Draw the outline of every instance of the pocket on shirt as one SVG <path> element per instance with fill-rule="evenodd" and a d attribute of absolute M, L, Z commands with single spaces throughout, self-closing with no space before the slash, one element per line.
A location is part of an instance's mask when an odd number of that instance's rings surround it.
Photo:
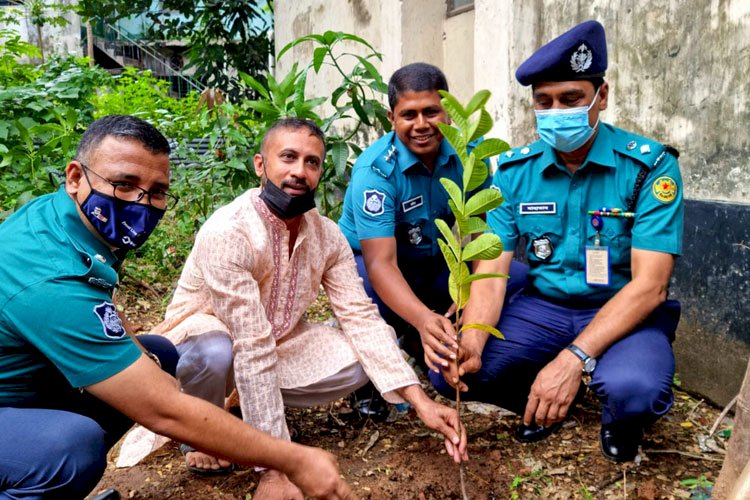
<path fill-rule="evenodd" d="M 519 234 L 527 239 L 529 260 L 538 260 L 534 254 L 534 250 L 533 241 L 542 238 L 548 238 L 552 246 L 552 253 L 551 257 L 554 258 L 556 252 L 562 252 L 563 235 L 561 218 L 559 214 L 551 214 L 547 215 L 535 214 L 519 215 L 517 225 L 519 230 Z"/>

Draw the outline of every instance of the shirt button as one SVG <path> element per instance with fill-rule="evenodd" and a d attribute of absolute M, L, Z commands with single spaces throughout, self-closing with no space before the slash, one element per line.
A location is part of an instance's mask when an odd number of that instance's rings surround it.
<path fill-rule="evenodd" d="M 576 228 L 572 228 L 570 232 L 572 236 L 573 234 L 574 236 L 578 234 L 578 230 Z"/>

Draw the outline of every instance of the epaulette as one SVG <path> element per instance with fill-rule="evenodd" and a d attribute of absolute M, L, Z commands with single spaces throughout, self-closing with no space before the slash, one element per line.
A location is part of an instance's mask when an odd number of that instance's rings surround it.
<path fill-rule="evenodd" d="M 389 148 L 385 149 L 375 156 L 375 157 L 370 164 L 370 168 L 375 172 L 387 179 L 391 174 L 396 164 L 397 151 L 396 146 L 391 144 Z"/>
<path fill-rule="evenodd" d="M 535 142 L 521 147 L 513 148 L 499 155 L 497 162 L 499 169 L 506 168 L 510 166 L 536 157 L 543 153 L 544 148 L 540 141 Z"/>
<path fill-rule="evenodd" d="M 634 134 L 630 133 L 619 137 L 614 146 L 615 151 L 634 160 L 651 171 L 656 166 L 663 160 L 665 154 L 669 153 L 678 156 L 679 154 L 673 147 L 667 146 L 648 138 Z"/>

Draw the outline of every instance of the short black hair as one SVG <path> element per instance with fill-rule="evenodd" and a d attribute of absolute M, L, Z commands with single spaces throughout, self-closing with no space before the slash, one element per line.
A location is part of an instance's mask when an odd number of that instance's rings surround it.
<path fill-rule="evenodd" d="M 444 74 L 438 67 L 425 63 L 412 63 L 397 70 L 392 76 L 389 82 L 388 89 L 388 99 L 391 110 L 395 110 L 400 94 L 406 91 L 436 91 L 440 90 L 449 91 L 448 84 Z"/>
<path fill-rule="evenodd" d="M 318 125 L 313 121 L 308 119 L 296 117 L 285 117 L 276 121 L 264 134 L 260 147 L 260 151 L 262 155 L 265 155 L 265 148 L 269 137 L 271 137 L 278 129 L 293 129 L 291 130 L 307 129 L 310 134 L 318 138 L 321 142 L 323 146 L 323 159 L 325 158 L 326 152 L 326 141 L 324 133 Z"/>
<path fill-rule="evenodd" d="M 89 156 L 101 143 L 105 138 L 110 136 L 137 141 L 146 149 L 153 154 L 161 154 L 170 155 L 171 149 L 168 140 L 154 126 L 139 118 L 128 115 L 109 115 L 92 122 L 82 136 L 76 152 L 76 161 L 88 161 Z"/>

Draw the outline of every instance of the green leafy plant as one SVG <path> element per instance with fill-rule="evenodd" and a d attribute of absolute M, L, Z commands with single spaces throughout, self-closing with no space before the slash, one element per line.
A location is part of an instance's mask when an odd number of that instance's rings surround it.
<path fill-rule="evenodd" d="M 387 86 L 372 61 L 382 61 L 382 56 L 366 41 L 358 36 L 342 32 L 327 31 L 322 34 L 311 34 L 294 40 L 281 49 L 278 55 L 279 60 L 295 46 L 305 43 L 313 43 L 316 47 L 311 61 L 302 69 L 296 63 L 284 78 L 278 80 L 268 75 L 266 85 L 249 75 L 241 75 L 244 82 L 255 90 L 261 98 L 248 104 L 262 126 L 269 126 L 280 117 L 295 116 L 312 119 L 320 125 L 327 138 L 327 153 L 326 165 L 317 193 L 317 201 L 321 212 L 335 219 L 340 215 L 342 200 L 354 161 L 362 151 L 357 142 L 363 134 L 374 135 L 390 130 L 391 124 L 387 117 L 387 109 L 380 100 L 387 92 Z M 306 84 L 311 70 L 317 74 L 325 65 L 333 68 L 340 76 L 341 82 L 329 97 L 305 98 Z M 345 43 L 353 44 L 365 49 L 366 55 L 354 54 L 343 49 Z M 324 118 L 316 111 L 324 102 L 333 108 L 333 113 Z M 347 72 L 343 68 L 352 64 L 352 69 Z"/>
<path fill-rule="evenodd" d="M 439 127 L 445 138 L 456 150 L 463 169 L 462 186 L 447 178 L 441 178 L 440 182 L 449 196 L 449 207 L 456 220 L 456 235 L 444 220 L 436 218 L 435 223 L 443 237 L 438 243 L 449 270 L 449 291 L 456 308 L 455 322 L 456 342 L 460 347 L 460 332 L 468 328 L 479 329 L 501 338 L 502 334 L 492 326 L 478 323 L 462 324 L 461 314 L 470 297 L 471 282 L 488 278 L 507 278 L 507 275 L 494 273 L 472 274 L 469 268 L 469 262 L 496 259 L 502 251 L 502 242 L 497 235 L 486 232 L 489 228 L 483 217 L 485 213 L 499 206 L 504 200 L 499 190 L 488 188 L 473 192 L 483 185 L 490 173 L 485 160 L 508 149 L 508 144 L 499 139 L 487 139 L 473 146 L 473 142 L 479 140 L 492 129 L 493 120 L 484 107 L 491 93 L 484 89 L 476 93 L 465 107 L 447 91 L 440 91 L 442 105 L 457 127 L 440 123 Z M 460 389 L 456 389 L 456 403 L 458 414 L 461 419 L 461 406 Z M 466 498 L 463 463 L 460 470 L 462 496 Z M 458 369 L 459 358 L 455 362 Z"/>

